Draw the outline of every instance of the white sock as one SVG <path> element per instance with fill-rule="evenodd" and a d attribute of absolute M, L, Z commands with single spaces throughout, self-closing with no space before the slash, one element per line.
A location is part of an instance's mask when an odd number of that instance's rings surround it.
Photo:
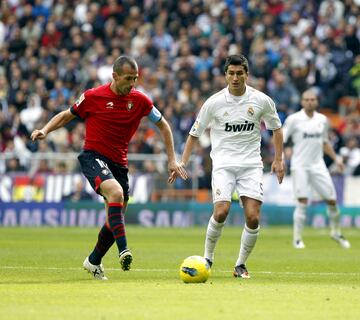
<path fill-rule="evenodd" d="M 206 234 L 205 245 L 204 256 L 205 258 L 211 260 L 209 261 L 214 261 L 214 255 L 215 247 L 219 238 L 220 238 L 225 222 L 222 223 L 216 222 L 212 215 L 209 221 Z"/>
<path fill-rule="evenodd" d="M 238 258 L 235 265 L 237 266 L 245 263 L 247 259 L 254 247 L 256 243 L 259 232 L 260 227 L 259 225 L 257 229 L 251 229 L 245 224 L 242 234 L 241 239 L 240 249 Z"/>
<path fill-rule="evenodd" d="M 293 216 L 293 237 L 294 241 L 297 241 L 302 240 L 302 234 L 305 224 L 306 216 L 307 204 L 299 203 L 298 203 L 294 211 Z"/>
<path fill-rule="evenodd" d="M 341 234 L 340 227 L 340 213 L 338 208 L 337 205 L 327 205 L 327 213 L 329 217 L 329 223 L 332 236 L 333 235 L 339 235 Z"/>

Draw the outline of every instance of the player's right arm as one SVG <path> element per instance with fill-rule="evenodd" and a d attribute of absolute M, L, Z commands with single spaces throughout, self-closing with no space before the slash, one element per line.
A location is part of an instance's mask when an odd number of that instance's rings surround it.
<path fill-rule="evenodd" d="M 189 135 L 185 144 L 184 150 L 182 156 L 182 158 L 180 164 L 183 168 L 184 167 L 187 165 L 193 149 L 199 138 L 191 135 Z M 169 184 L 170 183 L 173 183 L 176 179 L 178 175 L 177 175 L 175 171 L 173 172 L 172 172 L 168 179 Z"/>
<path fill-rule="evenodd" d="M 199 138 L 191 135 L 189 135 L 185 144 L 185 145 L 181 161 L 184 165 L 185 166 L 187 165 L 193 149 Z"/>
<path fill-rule="evenodd" d="M 196 120 L 191 129 L 188 137 L 185 144 L 181 162 L 180 164 L 185 167 L 188 163 L 193 149 L 199 138 L 204 131 L 207 127 L 211 119 L 211 114 L 209 111 L 209 100 L 207 100 L 201 108 Z M 167 181 L 172 184 L 176 179 L 176 174 L 172 174 Z"/>
<path fill-rule="evenodd" d="M 68 110 L 63 111 L 56 115 L 52 118 L 50 120 L 42 129 L 36 129 L 32 132 L 31 136 L 31 140 L 34 141 L 40 139 L 45 139 L 48 133 L 49 133 L 59 128 L 64 126 L 76 117 L 70 110 L 71 109 L 66 109 Z"/>
<path fill-rule="evenodd" d="M 182 162 L 185 166 L 187 165 L 193 149 L 199 138 L 203 133 L 206 129 L 211 121 L 212 117 L 212 110 L 211 112 L 212 104 L 211 99 L 208 99 L 201 108 L 196 120 L 193 125 L 189 133 L 184 149 L 182 157 Z"/>

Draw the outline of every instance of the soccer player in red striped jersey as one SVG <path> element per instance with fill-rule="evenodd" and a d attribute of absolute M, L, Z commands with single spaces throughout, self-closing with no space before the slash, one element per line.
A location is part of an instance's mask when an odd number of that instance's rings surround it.
<path fill-rule="evenodd" d="M 127 246 L 124 219 L 124 215 L 129 197 L 128 172 L 128 162 L 127 155 L 129 142 L 137 129 L 142 118 L 146 116 L 158 127 L 165 144 L 168 158 L 168 170 L 170 174 L 175 174 L 186 180 L 188 176 L 183 165 L 176 162 L 172 132 L 168 123 L 146 95 L 134 88 L 138 77 L 138 67 L 136 61 L 128 56 L 120 56 L 113 65 L 112 82 L 84 92 L 72 107 L 54 116 L 42 129 L 32 131 L 31 140 L 44 139 L 51 132 L 65 125 L 76 117 L 83 119 L 86 127 L 84 149 L 78 157 L 82 171 L 96 192 L 104 196 L 107 215 L 106 222 L 99 232 L 97 243 L 93 251 L 85 260 L 83 264 L 84 268 L 93 275 L 95 279 L 107 280 L 101 260 L 115 241 L 118 248 L 121 267 L 125 271 L 129 270 L 132 262 L 132 255 Z"/>

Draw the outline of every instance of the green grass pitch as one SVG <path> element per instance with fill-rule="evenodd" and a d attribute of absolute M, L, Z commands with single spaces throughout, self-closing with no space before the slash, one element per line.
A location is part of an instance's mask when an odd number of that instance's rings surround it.
<path fill-rule="evenodd" d="M 127 226 L 128 241 L 134 256 L 131 272 L 122 272 L 118 262 L 115 247 L 107 254 L 103 261 L 109 281 L 95 281 L 82 268 L 82 261 L 92 249 L 97 236 L 97 228 L 0 228 L 0 319 L 125 319 L 129 320 L 138 319 L 292 319 L 337 319 L 360 319 L 360 232 L 356 229 L 346 229 L 345 233 L 353 245 L 349 250 L 343 249 L 330 239 L 327 230 L 305 229 L 306 250 L 294 250 L 291 244 L 292 227 L 263 227 L 256 247 L 247 264 L 252 279 L 245 280 L 232 277 L 232 269 L 238 253 L 241 228 L 226 226 L 216 251 L 216 257 L 211 276 L 205 284 L 185 284 L 179 279 L 178 268 L 183 259 L 190 255 L 202 255 L 205 227 L 180 229 L 164 228 L 155 229 Z"/>

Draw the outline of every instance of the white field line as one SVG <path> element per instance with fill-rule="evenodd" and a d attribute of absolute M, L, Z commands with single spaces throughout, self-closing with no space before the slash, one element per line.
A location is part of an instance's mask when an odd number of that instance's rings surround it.
<path fill-rule="evenodd" d="M 257 274 L 282 275 L 307 276 L 360 276 L 360 272 L 283 272 L 261 271 L 253 271 L 250 273 Z M 20 266 L 0 266 L 0 270 L 12 269 L 17 270 L 67 270 L 78 271 L 83 269 L 81 268 L 74 268 L 70 267 L 66 268 L 56 267 L 42 267 Z M 131 269 L 131 271 L 136 272 L 176 272 L 179 270 L 173 269 L 141 269 Z M 214 273 L 231 273 L 231 270 L 214 270 Z M 107 271 L 123 271 L 119 268 L 106 268 Z"/>

